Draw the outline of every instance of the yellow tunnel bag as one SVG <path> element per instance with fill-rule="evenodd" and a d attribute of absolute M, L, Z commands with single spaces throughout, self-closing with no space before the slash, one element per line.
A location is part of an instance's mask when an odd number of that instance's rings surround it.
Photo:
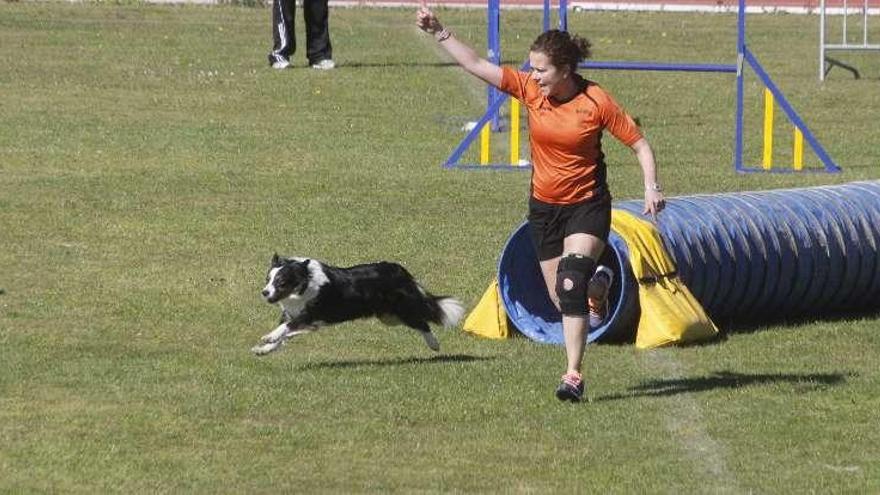
<path fill-rule="evenodd" d="M 499 292 L 497 279 L 494 279 L 487 289 L 474 309 L 468 316 L 465 321 L 462 330 L 486 338 L 501 339 L 509 337 L 507 318 Z"/>
<path fill-rule="evenodd" d="M 675 265 L 665 248 L 658 231 L 652 224 L 622 210 L 612 210 L 612 230 L 626 242 L 633 273 L 638 282 L 641 312 L 635 342 L 637 348 L 646 349 L 679 343 L 695 342 L 709 339 L 717 335 L 718 329 L 706 314 L 703 308 L 677 274 Z"/>

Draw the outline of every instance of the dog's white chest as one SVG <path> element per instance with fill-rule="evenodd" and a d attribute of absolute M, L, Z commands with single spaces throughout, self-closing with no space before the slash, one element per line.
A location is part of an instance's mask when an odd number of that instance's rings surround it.
<path fill-rule="evenodd" d="M 300 315 L 304 311 L 307 301 L 302 298 L 289 297 L 279 302 L 283 312 L 289 318 L 294 318 Z"/>

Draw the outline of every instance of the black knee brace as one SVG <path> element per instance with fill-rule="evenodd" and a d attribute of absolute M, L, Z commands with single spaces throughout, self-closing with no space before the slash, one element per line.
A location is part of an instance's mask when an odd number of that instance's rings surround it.
<path fill-rule="evenodd" d="M 587 288 L 588 282 L 596 268 L 596 261 L 587 256 L 576 254 L 566 254 L 560 260 L 557 271 L 556 291 L 560 304 L 561 314 L 571 316 L 583 316 L 588 315 Z"/>

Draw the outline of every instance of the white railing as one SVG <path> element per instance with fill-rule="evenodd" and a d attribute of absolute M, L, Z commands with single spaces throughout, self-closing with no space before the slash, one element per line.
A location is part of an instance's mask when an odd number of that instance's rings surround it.
<path fill-rule="evenodd" d="M 847 0 L 843 0 L 842 15 L 842 31 L 840 43 L 827 43 L 826 38 L 826 20 L 827 12 L 825 0 L 820 0 L 819 67 L 819 80 L 824 81 L 825 77 L 832 67 L 839 66 L 853 73 L 854 77 L 858 79 L 860 75 L 856 69 L 835 59 L 828 57 L 826 52 L 833 51 L 880 51 L 880 44 L 869 44 L 868 39 L 868 29 L 869 9 L 868 0 L 863 0 L 862 7 L 848 7 Z M 847 22 L 851 10 L 862 15 L 862 34 L 860 43 L 849 42 Z"/>

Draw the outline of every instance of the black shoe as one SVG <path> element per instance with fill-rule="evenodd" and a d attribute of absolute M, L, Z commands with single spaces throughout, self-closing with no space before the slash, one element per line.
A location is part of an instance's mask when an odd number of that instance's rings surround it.
<path fill-rule="evenodd" d="M 574 373 L 563 375 L 562 380 L 556 391 L 556 397 L 561 401 L 581 402 L 584 390 L 584 385 L 580 376 Z"/>

